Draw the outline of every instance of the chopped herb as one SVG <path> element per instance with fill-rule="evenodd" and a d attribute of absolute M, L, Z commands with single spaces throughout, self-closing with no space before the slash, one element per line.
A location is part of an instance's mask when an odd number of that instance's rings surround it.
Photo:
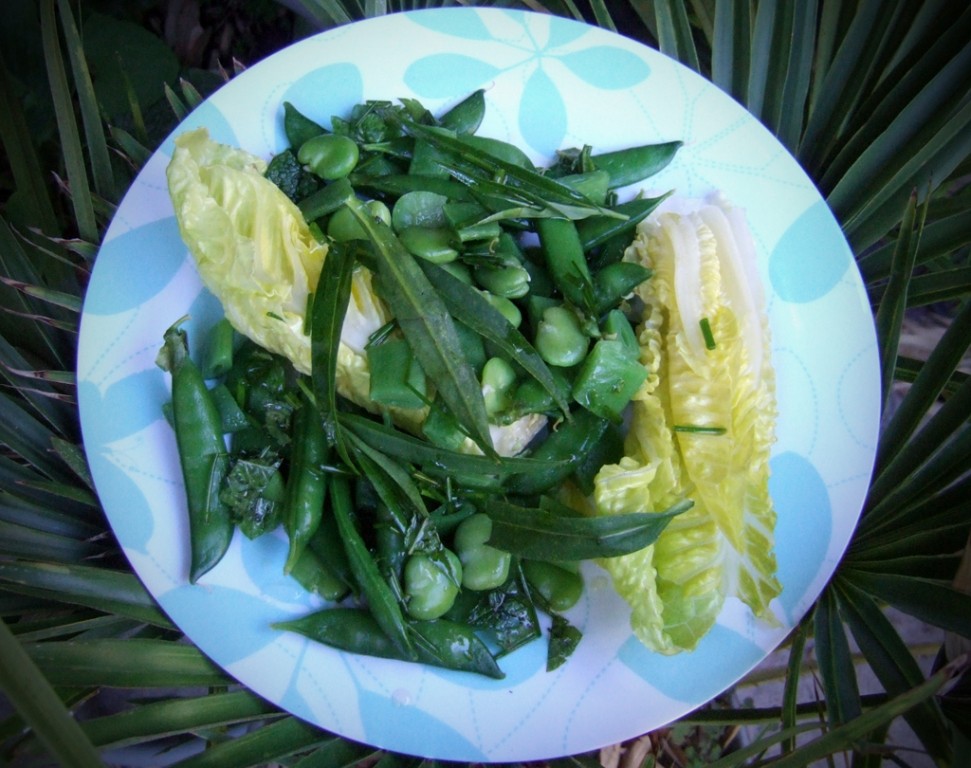
<path fill-rule="evenodd" d="M 706 349 L 713 350 L 716 348 L 716 344 L 708 318 L 706 316 L 700 320 L 700 325 L 704 340 Z"/>

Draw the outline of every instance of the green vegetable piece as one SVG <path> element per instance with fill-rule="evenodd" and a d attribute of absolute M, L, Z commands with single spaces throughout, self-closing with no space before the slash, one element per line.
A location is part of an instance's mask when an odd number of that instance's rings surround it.
<path fill-rule="evenodd" d="M 523 572 L 530 587 L 537 592 L 548 609 L 557 612 L 569 610 L 577 603 L 583 591 L 583 577 L 576 568 L 566 568 L 557 563 L 534 560 L 523 560 L 522 565 Z"/>
<path fill-rule="evenodd" d="M 327 182 L 347 177 L 355 167 L 359 159 L 359 150 L 357 144 L 351 139 L 342 135 L 323 133 L 301 144 L 297 154 L 299 162 L 309 167 L 312 172 Z"/>
<path fill-rule="evenodd" d="M 336 210 L 327 221 L 327 235 L 334 241 L 343 242 L 351 240 L 367 240 L 367 234 L 349 209 L 343 207 Z M 380 220 L 387 224 L 391 222 L 391 214 L 386 204 L 379 200 L 372 200 L 365 204 L 367 209 L 375 219 Z"/>
<path fill-rule="evenodd" d="M 304 115 L 289 102 L 284 102 L 283 106 L 284 112 L 283 122 L 285 135 L 291 148 L 297 150 L 307 141 L 314 137 L 326 132 L 325 128 Z"/>
<path fill-rule="evenodd" d="M 571 174 L 559 177 L 558 181 L 582 194 L 593 203 L 600 205 L 604 205 L 606 201 L 610 179 L 610 174 L 605 170 L 594 170 L 583 173 Z"/>
<path fill-rule="evenodd" d="M 616 189 L 643 181 L 669 165 L 683 144 L 680 140 L 662 143 L 644 145 L 592 155 L 591 160 L 596 168 L 607 171 L 610 176 L 609 189 Z"/>
<path fill-rule="evenodd" d="M 594 311 L 598 315 L 617 305 L 621 300 L 629 296 L 636 287 L 652 276 L 652 270 L 634 262 L 619 261 L 604 267 L 594 274 Z"/>
<path fill-rule="evenodd" d="M 458 258 L 459 252 L 456 247 L 455 236 L 451 229 L 442 227 L 408 226 L 398 231 L 399 238 L 402 244 L 413 255 L 436 264 L 441 264 L 451 262 Z"/>
<path fill-rule="evenodd" d="M 487 291 L 482 291 L 481 294 L 486 301 L 504 318 L 511 328 L 516 329 L 521 325 L 522 319 L 522 313 L 518 306 L 510 299 L 504 296 L 497 295 Z"/>
<path fill-rule="evenodd" d="M 432 554 L 418 552 L 409 557 L 404 568 L 404 582 L 407 612 L 413 619 L 430 620 L 439 618 L 451 608 L 463 579 L 463 566 L 455 553 L 445 547 Z"/>
<path fill-rule="evenodd" d="M 412 630 L 415 646 L 421 661 L 436 666 L 474 673 L 495 679 L 502 679 L 504 674 L 487 646 L 477 635 L 472 627 L 450 621 L 444 618 L 429 621 L 413 621 L 410 626 Z"/>
<path fill-rule="evenodd" d="M 491 418 L 508 408 L 512 391 L 517 380 L 516 372 L 509 362 L 500 357 L 492 357 L 487 360 L 483 367 L 481 378 L 482 390 L 487 412 Z"/>
<path fill-rule="evenodd" d="M 509 164 L 531 170 L 536 167 L 528 156 L 522 149 L 515 145 L 495 138 L 476 135 L 462 135 L 456 137 L 458 141 L 483 153 Z"/>
<path fill-rule="evenodd" d="M 280 461 L 270 450 L 264 455 L 237 458 L 233 463 L 220 492 L 220 500 L 229 507 L 232 519 L 247 538 L 254 539 L 278 527 L 281 521 L 286 492 L 285 484 L 278 469 Z"/>
<path fill-rule="evenodd" d="M 300 407 L 295 412 L 289 476 L 287 482 L 287 494 L 284 519 L 289 541 L 288 555 L 283 572 L 289 574 L 300 558 L 320 524 L 327 487 L 327 478 L 325 467 L 329 457 L 328 445 L 320 414 L 310 399 L 304 394 Z"/>
<path fill-rule="evenodd" d="M 446 449 L 458 451 L 463 447 L 467 436 L 462 430 L 459 423 L 447 408 L 442 398 L 436 397 L 433 401 L 421 428 L 423 436 L 436 445 Z"/>
<path fill-rule="evenodd" d="M 640 354 L 640 346 L 636 335 L 626 315 L 620 309 L 615 309 L 608 312 L 603 321 L 602 328 L 604 338 L 615 339 L 623 344 L 629 355 L 633 358 L 638 358 Z"/>
<path fill-rule="evenodd" d="M 647 377 L 647 371 L 637 358 L 631 356 L 626 345 L 619 340 L 599 339 L 583 362 L 574 381 L 573 398 L 585 408 L 597 415 L 615 422 L 620 421 L 624 409 Z"/>
<path fill-rule="evenodd" d="M 305 219 L 310 222 L 333 213 L 342 207 L 350 197 L 354 196 L 354 189 L 346 178 L 337 180 L 319 189 L 299 202 L 298 206 Z"/>
<path fill-rule="evenodd" d="M 558 305 L 549 307 L 543 311 L 542 319 L 536 329 L 535 346 L 542 358 L 550 365 L 561 367 L 569 367 L 577 364 L 583 360 L 587 353 L 590 339 L 583 330 L 580 320 L 575 312 L 564 306 Z"/>
<path fill-rule="evenodd" d="M 415 141 L 409 168 L 409 174 L 423 176 L 431 176 L 445 179 L 449 177 L 447 162 L 448 158 L 433 145 L 420 139 Z"/>
<path fill-rule="evenodd" d="M 448 198 L 435 192 L 425 191 L 412 191 L 401 195 L 392 207 L 392 228 L 399 233 L 408 228 L 416 227 L 433 228 L 445 228 L 450 226 L 444 211 L 444 206 Z"/>
<path fill-rule="evenodd" d="M 506 482 L 509 492 L 521 494 L 537 494 L 559 485 L 566 480 L 583 460 L 592 446 L 596 444 L 610 424 L 609 420 L 600 417 L 585 409 L 581 408 L 572 413 L 571 418 L 550 431 L 548 435 L 532 453 L 531 458 L 554 462 L 548 469 L 512 477 Z"/>
<path fill-rule="evenodd" d="M 219 491 L 229 468 L 229 460 L 221 427 L 220 415 L 198 368 L 189 356 L 186 332 L 175 325 L 166 331 L 158 362 L 172 377 L 172 412 L 176 441 L 185 488 L 189 519 L 191 556 L 189 582 L 194 583 L 217 564 L 227 551 L 233 535 L 233 526 L 229 510 L 219 497 Z"/>
<path fill-rule="evenodd" d="M 454 536 L 454 545 L 462 565 L 462 586 L 473 591 L 486 591 L 500 586 L 508 579 L 511 561 L 511 555 L 488 544 L 492 531 L 492 521 L 488 515 L 481 513 L 476 513 L 463 520 L 456 528 Z"/>
<path fill-rule="evenodd" d="M 625 454 L 624 443 L 626 430 L 621 422 L 611 422 L 605 429 L 602 435 L 588 447 L 587 453 L 576 465 L 571 477 L 583 494 L 592 495 L 595 490 L 595 478 L 604 465 L 618 463 Z"/>
<path fill-rule="evenodd" d="M 415 655 L 401 607 L 395 594 L 385 579 L 356 526 L 353 518 L 350 492 L 346 478 L 337 475 L 332 479 L 330 490 L 331 505 L 352 574 L 366 601 L 376 622 L 388 637 L 396 650 L 404 657 L 414 659 Z"/>
<path fill-rule="evenodd" d="M 320 187 L 321 181 L 316 176 L 309 172 L 300 164 L 295 153 L 290 150 L 286 150 L 273 157 L 269 163 L 265 172 L 265 177 L 272 182 L 293 202 L 298 202 L 315 191 Z"/>
<path fill-rule="evenodd" d="M 622 214 L 625 218 L 606 216 L 591 216 L 576 223 L 583 250 L 587 252 L 604 244 L 613 238 L 620 236 L 625 247 L 633 238 L 633 234 L 635 227 L 660 205 L 670 194 L 670 193 L 658 197 L 648 198 L 639 198 L 612 206 L 612 211 Z"/>
<path fill-rule="evenodd" d="M 457 134 L 474 134 L 478 129 L 485 115 L 486 108 L 483 89 L 477 89 L 439 117 L 439 125 Z"/>
<path fill-rule="evenodd" d="M 455 323 L 443 299 L 431 284 L 415 258 L 404 247 L 387 226 L 369 219 L 360 202 L 353 198 L 348 203 L 368 232 L 376 259 L 380 290 L 425 372 L 435 383 L 439 394 L 471 438 L 486 455 L 495 456 L 488 420 L 475 372 L 463 355 Z"/>
<path fill-rule="evenodd" d="M 518 264 L 514 266 L 500 266 L 482 265 L 475 268 L 474 277 L 480 286 L 494 295 L 510 299 L 516 299 L 524 297 L 529 293 L 530 283 L 530 276 L 525 267 Z"/>
<path fill-rule="evenodd" d="M 546 672 L 550 672 L 562 665 L 574 651 L 582 638 L 582 633 L 562 616 L 554 613 L 552 619 L 547 656 Z"/>
<path fill-rule="evenodd" d="M 337 576 L 313 548 L 307 547 L 300 555 L 290 572 L 290 576 L 298 582 L 304 589 L 326 600 L 336 602 L 348 595 L 349 589 L 345 581 Z"/>
<path fill-rule="evenodd" d="M 233 396 L 226 384 L 218 384 L 210 389 L 210 393 L 219 412 L 222 432 L 229 434 L 235 433 L 251 427 L 251 421 Z"/>
<path fill-rule="evenodd" d="M 653 543 L 672 519 L 693 506 L 690 500 L 679 502 L 663 512 L 645 512 L 591 517 L 578 515 L 562 515 L 546 509 L 521 506 L 495 499 L 490 502 L 486 512 L 493 522 L 490 544 L 521 558 L 557 562 L 615 557 L 635 552 Z"/>
<path fill-rule="evenodd" d="M 545 264 L 553 282 L 567 300 L 578 307 L 585 308 L 589 305 L 593 295 L 592 279 L 578 232 L 576 223 L 572 220 L 560 218 L 544 218 L 537 221 L 536 226 L 545 260 Z"/>
<path fill-rule="evenodd" d="M 226 375 L 232 367 L 233 361 L 235 338 L 235 331 L 227 319 L 223 317 L 211 328 L 207 336 L 199 364 L 200 370 L 205 379 L 214 379 Z"/>
<path fill-rule="evenodd" d="M 381 343 L 367 346 L 368 365 L 370 372 L 370 384 L 369 395 L 372 401 L 383 406 L 412 409 L 421 408 L 425 403 L 427 394 L 426 377 L 420 365 L 415 359 L 410 347 L 404 339 L 390 338 Z"/>

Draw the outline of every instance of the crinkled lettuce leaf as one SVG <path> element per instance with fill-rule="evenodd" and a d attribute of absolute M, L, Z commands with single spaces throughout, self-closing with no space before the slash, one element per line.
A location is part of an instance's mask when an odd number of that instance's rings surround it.
<path fill-rule="evenodd" d="M 311 372 L 310 338 L 304 327 L 308 299 L 315 287 L 327 256 L 327 246 L 316 240 L 298 207 L 265 175 L 266 162 L 249 152 L 212 141 L 205 127 L 179 134 L 167 172 L 167 180 L 180 232 L 191 253 L 204 286 L 221 302 L 225 315 L 236 330 L 268 350 L 288 358 L 300 372 Z M 350 300 L 341 335 L 336 374 L 336 387 L 343 396 L 369 410 L 378 410 L 369 398 L 370 378 L 366 349 L 369 337 L 392 319 L 389 311 L 374 289 L 371 272 L 360 266 L 353 275 Z M 529 416 L 507 425 L 494 425 L 491 429 L 497 450 L 505 456 L 520 453 L 545 424 L 545 417 Z M 391 409 L 394 421 L 405 428 L 417 430 L 428 410 Z M 468 450 L 475 450 L 475 444 L 468 440 Z"/>
<path fill-rule="evenodd" d="M 648 551 L 603 561 L 618 591 L 632 606 L 632 630 L 649 647 L 665 654 L 693 649 L 715 622 L 728 595 L 740 598 L 758 615 L 770 620 L 769 603 L 780 591 L 773 549 L 775 513 L 768 490 L 769 456 L 773 442 L 776 409 L 766 313 L 751 238 L 742 212 L 717 199 L 693 211 L 658 213 L 642 224 L 626 257 L 654 270 L 654 276 L 637 289 L 645 308 L 639 331 L 641 360 L 650 374 L 634 400 L 624 459 L 601 470 L 595 482 L 594 502 L 598 514 L 664 509 L 678 498 L 691 497 L 695 507 L 674 519 Z M 708 339 L 702 324 L 711 327 Z"/>

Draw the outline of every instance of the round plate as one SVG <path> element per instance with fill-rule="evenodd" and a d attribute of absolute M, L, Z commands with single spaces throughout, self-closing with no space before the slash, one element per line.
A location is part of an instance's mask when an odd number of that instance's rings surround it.
<path fill-rule="evenodd" d="M 154 362 L 165 328 L 188 313 L 190 337 L 220 316 L 220 307 L 202 287 L 177 228 L 163 175 L 173 147 L 171 136 L 148 161 L 123 201 L 106 235 L 87 293 L 80 334 L 78 377 L 81 420 L 92 473 L 114 531 L 139 577 L 177 625 L 226 672 L 278 706 L 335 733 L 394 751 L 460 761 L 519 761 L 573 754 L 621 741 L 668 723 L 718 695 L 763 659 L 810 607 L 836 566 L 851 536 L 869 481 L 878 428 L 878 362 L 871 311 L 849 248 L 819 192 L 785 149 L 735 101 L 683 66 L 625 37 L 553 16 L 504 10 L 460 8 L 397 14 L 344 26 L 297 43 L 240 74 L 190 114 L 177 132 L 204 124 L 216 140 L 268 157 L 285 146 L 281 116 L 285 99 L 324 124 L 364 100 L 415 97 L 437 113 L 479 87 L 487 89 L 487 118 L 479 132 L 514 142 L 546 161 L 559 148 L 589 144 L 599 151 L 655 141 L 684 140 L 674 163 L 651 181 L 652 190 L 699 197 L 718 190 L 748 213 L 768 298 L 780 411 L 770 487 L 778 511 L 777 554 L 783 592 L 773 605 L 778 624 L 757 623 L 739 602 L 729 600 L 715 627 L 694 652 L 668 657 L 648 652 L 630 633 L 627 609 L 601 570 L 589 568 L 587 594 L 569 616 L 585 633 L 572 659 L 552 673 L 545 672 L 545 642 L 537 641 L 501 660 L 506 679 L 497 681 L 422 666 L 344 654 L 269 627 L 271 622 L 306 613 L 317 605 L 295 582 L 282 575 L 287 542 L 273 533 L 251 542 L 238 534 L 225 560 L 196 586 L 187 585 L 187 521 L 173 434 L 162 413 L 169 382 Z"/>

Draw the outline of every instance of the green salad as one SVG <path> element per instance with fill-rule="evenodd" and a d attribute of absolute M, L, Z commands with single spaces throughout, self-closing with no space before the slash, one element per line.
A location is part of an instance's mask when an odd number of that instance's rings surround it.
<path fill-rule="evenodd" d="M 663 654 L 689 650 L 710 630 L 727 598 L 740 598 L 758 616 L 771 620 L 769 603 L 780 591 L 773 552 L 774 512 L 767 485 L 776 411 L 765 304 L 744 213 L 721 199 L 696 202 L 630 192 L 671 162 L 682 145 L 677 141 L 599 152 L 590 145 L 563 150 L 541 168 L 516 146 L 477 133 L 487 108 L 483 90 L 435 116 L 415 99 L 364 102 L 342 116 L 310 116 L 285 103 L 282 119 L 289 146 L 269 160 L 212 141 L 204 128 L 180 134 L 166 175 L 179 226 L 205 286 L 220 300 L 226 317 L 203 338 L 189 340 L 179 320 L 166 333 L 158 360 L 172 380 L 171 413 L 186 488 L 191 540 L 192 583 L 220 562 L 237 528 L 251 538 L 282 529 L 290 542 L 284 570 L 323 599 L 321 610 L 274 626 L 347 651 L 412 661 L 501 677 L 500 656 L 546 634 L 549 670 L 564 662 L 582 637 L 567 615 L 583 592 L 582 561 L 598 562 L 631 608 L 631 629 L 646 646 Z"/>

